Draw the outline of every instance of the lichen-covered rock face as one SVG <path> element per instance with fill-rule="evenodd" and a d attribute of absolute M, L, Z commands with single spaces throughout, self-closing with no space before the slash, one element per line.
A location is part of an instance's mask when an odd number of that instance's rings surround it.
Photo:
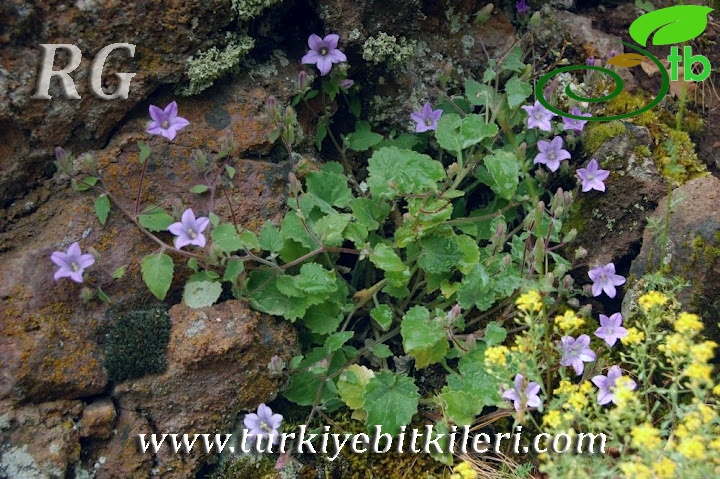
<path fill-rule="evenodd" d="M 689 287 L 679 291 L 678 298 L 686 310 L 697 313 L 703 318 L 707 318 L 704 332 L 710 338 L 720 343 L 720 331 L 716 320 L 720 315 L 720 300 L 717 295 L 720 290 L 720 212 L 717 207 L 720 202 L 720 180 L 712 176 L 708 176 L 689 181 L 672 192 L 670 197 L 671 209 L 667 216 L 668 198 L 663 198 L 651 218 L 663 226 L 668 218 L 666 242 L 664 246 L 656 231 L 648 227 L 643 234 L 643 245 L 639 255 L 632 262 L 630 273 L 638 278 L 647 273 L 656 272 L 662 268 L 668 277 L 679 275 L 689 282 Z"/>
<path fill-rule="evenodd" d="M 150 1 L 128 2 L 113 0 L 81 0 L 73 2 L 7 0 L 0 4 L 0 100 L 0 206 L 5 206 L 18 194 L 51 170 L 52 153 L 55 146 L 63 145 L 77 151 L 101 146 L 118 122 L 161 85 L 180 81 L 186 68 L 187 58 L 217 41 L 221 30 L 231 22 L 231 2 L 227 0 L 189 1 L 167 3 Z M 49 92 L 53 100 L 31 99 L 36 92 L 43 51 L 39 44 L 75 44 L 83 54 L 80 66 L 71 74 L 81 100 L 67 99 L 60 89 L 60 81 L 52 79 Z M 103 86 L 106 94 L 112 94 L 117 86 L 117 79 L 114 74 L 119 72 L 136 73 L 131 82 L 128 100 L 103 100 L 93 95 L 89 88 L 89 69 L 94 56 L 104 47 L 113 43 L 128 43 L 136 45 L 135 57 L 131 59 L 126 51 L 115 51 L 107 59 L 103 72 Z M 68 60 L 67 52 L 57 54 L 54 70 L 59 70 Z"/>
<path fill-rule="evenodd" d="M 244 302 L 230 300 L 209 308 L 191 309 L 183 305 L 176 305 L 170 311 L 172 326 L 168 355 L 168 369 L 163 373 L 126 381 L 115 386 L 113 394 L 122 411 L 139 411 L 154 427 L 132 431 L 129 438 L 116 436 L 111 442 L 128 441 L 138 443 L 137 434 L 166 433 L 179 431 L 216 432 L 231 432 L 238 413 L 244 410 L 254 410 L 259 403 L 268 401 L 278 389 L 280 379 L 271 377 L 267 365 L 275 354 L 288 362 L 296 352 L 296 332 L 290 324 L 279 319 L 271 320 L 266 316 L 249 310 Z M 202 464 L 203 455 L 197 453 L 178 455 L 168 449 L 156 454 L 155 463 L 162 477 L 193 477 Z M 106 477 L 129 477 L 118 475 Z"/>
<path fill-rule="evenodd" d="M 582 246 L 589 254 L 577 264 L 576 277 L 584 283 L 588 282 L 587 272 L 589 268 L 636 255 L 639 246 L 648 211 L 652 211 L 667 190 L 666 183 L 656 168 L 650 152 L 652 140 L 647 128 L 617 122 L 599 124 L 588 132 L 601 145 L 587 157 L 597 159 L 601 168 L 610 171 L 605 192 L 592 191 L 585 193 L 579 192 L 570 216 L 565 225 L 565 229 L 575 228 L 578 232 L 577 238 L 571 245 L 572 249 Z"/>

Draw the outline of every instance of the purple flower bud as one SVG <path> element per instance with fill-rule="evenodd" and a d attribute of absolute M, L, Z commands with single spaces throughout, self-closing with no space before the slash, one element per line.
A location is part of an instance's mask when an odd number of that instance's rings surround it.
<path fill-rule="evenodd" d="M 457 304 L 453 306 L 448 314 L 448 320 L 453 321 L 459 317 L 462 311 L 461 305 Z"/>
<path fill-rule="evenodd" d="M 617 55 L 617 51 L 615 49 L 611 49 L 609 53 L 608 54 L 608 59 L 615 57 Z"/>
<path fill-rule="evenodd" d="M 308 77 L 307 73 L 303 70 L 301 70 L 298 74 L 297 80 L 297 84 L 298 90 L 303 91 L 304 91 L 307 86 L 308 78 Z"/>
<path fill-rule="evenodd" d="M 289 187 L 291 195 L 296 195 L 300 192 L 300 188 L 298 180 L 296 176 L 293 172 L 289 172 L 288 175 Z"/>
<path fill-rule="evenodd" d="M 268 367 L 271 376 L 276 376 L 281 375 L 286 365 L 285 361 L 277 355 L 274 355 L 271 359 L 267 367 Z"/>
<path fill-rule="evenodd" d="M 278 103 L 276 99 L 272 94 L 266 100 L 265 106 L 266 114 L 270 119 L 275 119 L 279 114 L 279 110 Z"/>
<path fill-rule="evenodd" d="M 596 64 L 596 60 L 594 56 L 591 56 L 587 58 L 586 63 L 589 66 L 593 66 Z"/>
<path fill-rule="evenodd" d="M 65 159 L 66 157 L 66 153 L 64 149 L 59 146 L 55 148 L 55 156 L 58 163 L 62 163 Z"/>
<path fill-rule="evenodd" d="M 344 79 L 346 80 L 342 80 L 339 85 L 342 89 L 346 90 L 350 88 L 355 84 L 354 80 L 350 79 Z"/>

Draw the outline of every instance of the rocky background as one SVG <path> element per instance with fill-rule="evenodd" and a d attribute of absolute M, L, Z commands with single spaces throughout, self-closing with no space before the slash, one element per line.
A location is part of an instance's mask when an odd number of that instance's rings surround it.
<path fill-rule="evenodd" d="M 387 129 L 410 130 L 409 113 L 439 95 L 441 83 L 450 91 L 517 43 L 538 56 L 537 73 L 551 67 L 553 50 L 574 64 L 621 47 L 629 24 L 641 14 L 632 2 L 529 2 L 533 12 L 542 8 L 540 25 L 521 37 L 513 2 L 497 2 L 487 23 L 474 23 L 474 15 L 487 1 L 323 0 L 308 3 L 290 0 L 186 0 L 173 2 L 102 0 L 36 1 L 4 0 L 0 10 L 0 478 L 97 478 L 196 477 L 214 457 L 140 454 L 136 433 L 231 430 L 239 415 L 273 399 L 284 384 L 266 369 L 273 354 L 288 361 L 297 351 L 297 339 L 292 326 L 249 310 L 245 303 L 234 300 L 196 311 L 179 304 L 177 291 L 171 291 L 166 305 L 155 303 L 140 280 L 139 259 L 154 247 L 123 218 L 112 212 L 105 227 L 96 222 L 90 197 L 73 191 L 68 178 L 56 173 L 52 155 L 56 146 L 93 155 L 111 189 L 122 194 L 138 187 L 137 141 L 146 141 L 147 105 L 178 101 L 181 115 L 192 123 L 172 142 L 157 142 L 141 200 L 176 208 L 184 202 L 202 212 L 209 205 L 184 193 L 200 180 L 190 156 L 197 147 L 217 153 L 222 135 L 231 134 L 236 144 L 230 156 L 237 173 L 230 200 L 244 225 L 252 229 L 282 215 L 290 161 L 267 140 L 263 108 L 268 95 L 289 99 L 309 33 L 338 33 L 351 66 L 350 75 L 361 88 L 364 115 Z M 573 157 L 577 168 L 593 157 L 614 167 L 606 195 L 589 196 L 574 213 L 579 242 L 590 253 L 574 272 L 578 283 L 587 282 L 587 267 L 615 260 L 620 272 L 638 277 L 664 263 L 691 282 L 684 296 L 686 307 L 715 321 L 720 305 L 715 297 L 720 283 L 720 224 L 715 156 L 718 122 L 713 77 L 696 89 L 691 108 L 705 123 L 687 138 L 694 174 L 678 190 L 662 175 L 661 139 L 653 128 L 630 124 L 605 136 L 598 134 L 591 148 Z M 102 254 L 101 262 L 109 272 L 133 258 L 120 282 L 99 271 L 91 280 L 114 299 L 111 306 L 81 300 L 82 285 L 54 280 L 50 254 L 77 240 Z M 84 52 L 81 67 L 73 77 L 81 100 L 66 100 L 55 82 L 50 88 L 51 100 L 33 100 L 41 58 L 40 43 L 74 43 Z M 90 61 L 101 48 L 116 41 L 136 44 L 135 58 L 119 52 L 107 61 L 103 79 L 106 93 L 116 87 L 113 72 L 135 72 L 128 99 L 104 101 L 91 94 L 87 80 Z M 188 60 L 214 47 L 229 54 L 212 70 L 224 72 L 213 86 L 191 97 L 176 94 L 195 86 L 188 77 Z M 665 219 L 668 193 L 674 199 L 666 242 L 659 245 L 655 231 L 644 230 L 649 214 Z M 657 79 L 638 69 L 628 81 L 635 90 L 657 91 Z M 314 158 L 312 124 L 300 120 L 305 136 L 297 151 Z M 717 26 L 712 21 L 703 37 L 709 46 L 717 39 Z M 139 371 L 136 378 L 117 374 L 132 367 Z M 720 65 L 717 53 L 696 49 Z M 228 207 L 218 204 L 216 214 L 228 218 Z M 672 98 L 658 108 L 672 111 Z M 147 351 L 139 360 L 128 351 Z"/>

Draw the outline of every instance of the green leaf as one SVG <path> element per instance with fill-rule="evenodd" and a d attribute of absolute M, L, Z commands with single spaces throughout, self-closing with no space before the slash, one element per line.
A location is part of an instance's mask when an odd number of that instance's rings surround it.
<path fill-rule="evenodd" d="M 113 271 L 112 276 L 113 279 L 119 279 L 123 277 L 126 271 L 126 266 L 120 266 Z"/>
<path fill-rule="evenodd" d="M 381 359 L 385 359 L 393 356 L 393 354 L 389 347 L 385 344 L 381 343 L 378 343 L 369 348 L 374 356 Z"/>
<path fill-rule="evenodd" d="M 337 282 L 334 271 L 325 270 L 322 266 L 316 263 L 305 263 L 300 270 L 300 274 L 294 278 L 294 285 L 299 289 L 306 293 L 315 295 L 332 293 L 338 289 Z"/>
<path fill-rule="evenodd" d="M 463 118 L 456 114 L 444 114 L 439 121 L 436 133 L 436 138 L 441 147 L 451 152 L 458 154 L 463 150 L 482 141 L 483 139 L 492 137 L 498 133 L 498 127 L 493 123 L 486 123 L 483 115 L 471 114 Z"/>
<path fill-rule="evenodd" d="M 462 119 L 458 114 L 452 113 L 444 113 L 438 122 L 435 132 L 435 137 L 441 147 L 446 150 L 458 154 L 463 148 L 463 141 L 460 133 L 460 129 L 462 125 Z"/>
<path fill-rule="evenodd" d="M 225 169 L 229 178 L 232 179 L 233 179 L 236 171 L 234 167 L 231 166 L 226 164 L 225 167 Z"/>
<path fill-rule="evenodd" d="M 352 364 L 345 369 L 340 375 L 338 381 L 337 386 L 340 397 L 350 409 L 354 411 L 352 418 L 362 421 L 366 420 L 366 413 L 363 408 L 364 404 L 364 394 L 368 383 L 374 376 L 374 372 L 363 365 Z"/>
<path fill-rule="evenodd" d="M 98 297 L 102 302 L 107 304 L 111 303 L 111 300 L 109 296 L 99 287 L 97 289 L 97 293 Z"/>
<path fill-rule="evenodd" d="M 354 336 L 354 332 L 350 331 L 341 331 L 330 335 L 326 341 L 324 346 L 327 353 L 331 353 L 343 347 L 344 344 Z"/>
<path fill-rule="evenodd" d="M 492 106 L 495 102 L 495 96 L 496 94 L 495 89 L 489 86 L 478 82 L 472 79 L 466 79 L 465 84 L 465 94 L 469 102 L 477 106 Z"/>
<path fill-rule="evenodd" d="M 447 237 L 447 236 L 432 235 L 421 239 L 420 244 L 421 249 L 418 259 L 418 265 L 428 273 L 435 274 L 452 271 L 457 264 L 463 257 L 454 236 Z"/>
<path fill-rule="evenodd" d="M 222 292 L 222 285 L 216 281 L 194 281 L 186 283 L 183 294 L 183 302 L 189 307 L 195 309 L 212 306 L 218 299 Z"/>
<path fill-rule="evenodd" d="M 484 157 L 484 167 L 477 167 L 476 174 L 479 179 L 490 187 L 499 197 L 507 200 L 511 200 L 517 190 L 519 183 L 520 164 L 515 154 L 502 150 L 496 150 L 490 155 Z"/>
<path fill-rule="evenodd" d="M 80 191 L 85 191 L 90 189 L 97 184 L 98 178 L 93 176 L 89 176 L 80 181 L 73 180 L 72 184 L 75 191 L 82 192 Z"/>
<path fill-rule="evenodd" d="M 334 392 L 329 389 L 329 384 L 333 384 L 332 381 L 325 382 L 323 378 L 309 371 L 293 374 L 290 378 L 290 382 L 287 389 L 283 394 L 289 400 L 301 406 L 312 406 L 314 404 L 318 390 L 322 388 L 321 400 L 329 400 L 335 396 Z"/>
<path fill-rule="evenodd" d="M 657 30 L 652 40 L 652 45 L 666 45 L 683 42 L 694 39 L 704 32 L 707 26 L 707 17 L 713 9 L 708 7 L 695 5 L 676 5 L 647 13 L 639 17 L 630 25 L 629 34 L 637 43 L 645 47 L 649 38 L 653 31 Z"/>
<path fill-rule="evenodd" d="M 365 197 L 359 197 L 351 199 L 350 207 L 358 223 L 370 230 L 374 230 L 378 229 L 380 225 L 387 217 L 390 211 L 390 205 L 385 202 L 378 199 L 373 199 Z"/>
<path fill-rule="evenodd" d="M 511 50 L 507 55 L 503 61 L 501 66 L 503 70 L 511 71 L 517 73 L 519 73 L 525 69 L 526 65 L 521 61 L 523 54 L 522 49 L 516 45 Z"/>
<path fill-rule="evenodd" d="M 405 375 L 397 375 L 389 371 L 381 371 L 371 378 L 365 387 L 364 400 L 364 408 L 367 412 L 367 422 L 368 430 L 372 430 L 375 425 L 381 425 L 384 432 L 394 436 L 399 434 L 401 426 L 410 424 L 413 416 L 417 411 L 420 395 L 413 379 Z"/>
<path fill-rule="evenodd" d="M 446 387 L 438 397 L 448 418 L 459 427 L 472 424 L 476 416 L 481 413 L 485 403 L 476 400 L 472 395 L 464 391 L 453 390 Z"/>
<path fill-rule="evenodd" d="M 325 138 L 327 135 L 327 128 L 324 124 L 320 124 L 317 126 L 316 137 L 316 147 L 320 152 L 322 148 L 322 143 Z"/>
<path fill-rule="evenodd" d="M 344 175 L 323 171 L 312 172 L 307 175 L 306 184 L 308 193 L 317 197 L 329 204 L 336 207 L 343 208 L 349 205 L 352 198 L 352 193 L 347 184 L 347 179 Z"/>
<path fill-rule="evenodd" d="M 160 208 L 157 207 L 146 213 L 141 213 L 138 217 L 138 221 L 143 227 L 152 232 L 166 231 L 167 229 L 174 221 L 173 217 Z"/>
<path fill-rule="evenodd" d="M 261 248 L 272 253 L 277 253 L 283 247 L 283 240 L 277 227 L 269 221 L 266 221 L 261 230 L 259 236 L 259 241 Z"/>
<path fill-rule="evenodd" d="M 371 318 L 375 320 L 382 330 L 385 331 L 389 330 L 390 326 L 392 325 L 393 315 L 391 308 L 387 305 L 383 304 L 376 307 L 370 311 Z"/>
<path fill-rule="evenodd" d="M 110 202 L 108 196 L 104 194 L 98 197 L 95 201 L 94 205 L 96 214 L 101 224 L 104 225 L 106 222 L 110 209 Z"/>
<path fill-rule="evenodd" d="M 410 194 L 420 194 L 431 191 L 438 191 L 437 183 L 446 177 L 445 170 L 442 164 L 426 155 L 409 150 L 401 150 L 395 147 L 386 147 L 375 151 L 369 161 L 368 171 L 369 175 L 367 183 L 373 196 L 381 198 L 392 198 L 398 195 L 403 196 Z"/>
<path fill-rule="evenodd" d="M 238 235 L 234 225 L 226 223 L 225 224 L 221 224 L 213 228 L 211 232 L 211 236 L 213 244 L 225 253 L 231 253 L 239 250 L 244 246 Z"/>
<path fill-rule="evenodd" d="M 532 95 L 532 87 L 529 82 L 520 80 L 515 74 L 514 76 L 508 80 L 505 85 L 505 91 L 507 95 L 508 106 L 512 109 L 514 109 L 524 103 L 528 96 Z"/>
<path fill-rule="evenodd" d="M 465 117 L 462 121 L 461 131 L 463 141 L 462 145 L 464 149 L 480 142 L 486 138 L 493 138 L 498 132 L 498 128 L 496 124 L 492 123 L 486 123 L 483 115 L 471 114 Z"/>
<path fill-rule="evenodd" d="M 507 331 L 495 321 L 490 321 L 486 327 L 484 336 L 484 340 L 487 346 L 493 346 L 498 345 L 503 343 L 507 335 Z"/>
<path fill-rule="evenodd" d="M 387 272 L 404 272 L 408 268 L 403 262 L 394 249 L 382 243 L 376 245 L 370 255 L 370 259 L 373 264 L 380 269 Z"/>
<path fill-rule="evenodd" d="M 344 241 L 343 232 L 348 225 L 351 219 L 351 215 L 335 213 L 320 218 L 314 225 L 314 230 L 320 242 L 324 245 L 330 247 L 340 247 Z"/>
<path fill-rule="evenodd" d="M 209 190 L 209 186 L 202 184 L 197 184 L 192 187 L 188 190 L 192 193 L 199 194 L 203 193 Z"/>
<path fill-rule="evenodd" d="M 323 335 L 332 333 L 336 331 L 342 321 L 343 317 L 340 313 L 340 308 L 338 304 L 328 301 L 322 303 L 310 306 L 307 310 L 302 320 L 306 327 L 314 333 Z M 305 295 L 301 291 L 300 295 Z"/>
<path fill-rule="evenodd" d="M 230 259 L 227 264 L 223 275 L 223 280 L 228 282 L 235 283 L 236 279 L 240 273 L 244 272 L 244 262 L 240 260 L 234 259 Z"/>
<path fill-rule="evenodd" d="M 376 145 L 383 139 L 382 135 L 372 132 L 369 123 L 362 121 L 356 123 L 355 132 L 348 134 L 348 144 L 349 148 L 355 151 L 365 151 Z"/>
<path fill-rule="evenodd" d="M 477 307 L 479 311 L 484 311 L 490 308 L 495 301 L 494 296 L 491 291 L 492 284 L 489 276 L 486 270 L 482 264 L 476 264 L 472 271 L 462 279 L 461 285 L 457 293 L 457 299 L 463 310 L 467 310 L 473 307 Z"/>
<path fill-rule="evenodd" d="M 304 227 L 301 220 L 295 211 L 289 211 L 282 220 L 280 234 L 284 241 L 291 240 L 300 244 L 308 249 L 312 249 L 317 246 L 315 242 Z"/>
<path fill-rule="evenodd" d="M 281 293 L 276 285 L 276 279 L 271 272 L 261 271 L 254 271 L 249 274 L 248 287 L 249 294 L 248 300 L 252 308 L 271 315 L 281 316 L 290 321 L 294 321 L 304 315 L 309 306 L 308 302 L 303 298 L 295 298 L 291 300 L 289 297 Z"/>
<path fill-rule="evenodd" d="M 401 325 L 401 332 L 403 339 L 403 346 L 406 352 L 415 358 L 417 368 L 421 369 L 442 360 L 447 352 L 449 347 L 445 331 L 441 323 L 434 318 L 431 319 L 429 311 L 425 307 L 419 306 L 413 306 L 403 318 Z"/>
<path fill-rule="evenodd" d="M 149 146 L 145 143 L 141 141 L 137 143 L 140 151 L 138 159 L 138 163 L 142 164 L 148 159 L 151 153 L 151 150 Z"/>
<path fill-rule="evenodd" d="M 253 232 L 247 229 L 245 229 L 240 233 L 238 237 L 244 248 L 251 250 L 261 250 L 262 248 L 258 239 L 257 235 Z"/>
<path fill-rule="evenodd" d="M 164 299 L 171 284 L 173 277 L 174 264 L 170 256 L 163 253 L 159 253 L 145 256 L 142 261 L 141 266 L 142 278 L 145 283 L 154 296 L 161 300 Z"/>
<path fill-rule="evenodd" d="M 478 344 L 474 349 L 460 358 L 458 365 L 459 375 L 449 375 L 447 378 L 447 386 L 443 389 L 443 393 L 451 390 L 464 392 L 473 397 L 473 402 L 478 405 L 493 406 L 500 400 L 500 385 L 496 379 L 488 374 L 485 368 L 484 359 L 485 346 Z"/>

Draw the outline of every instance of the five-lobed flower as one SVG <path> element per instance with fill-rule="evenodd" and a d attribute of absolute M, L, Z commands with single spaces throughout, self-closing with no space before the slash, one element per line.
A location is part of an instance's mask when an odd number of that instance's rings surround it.
<path fill-rule="evenodd" d="M 586 168 L 580 168 L 577 170 L 577 174 L 582 183 L 582 191 L 587 192 L 593 189 L 599 191 L 604 192 L 606 188 L 604 182 L 609 176 L 609 171 L 607 170 L 600 169 L 597 160 L 593 158 L 588 164 Z"/>
<path fill-rule="evenodd" d="M 544 131 L 550 132 L 552 128 L 550 121 L 553 118 L 557 115 L 546 108 L 538 101 L 536 100 L 533 106 L 522 106 L 521 108 L 525 110 L 528 113 L 527 128 L 537 128 Z"/>
<path fill-rule="evenodd" d="M 576 339 L 569 336 L 563 336 L 561 339 L 561 347 L 562 357 L 560 363 L 563 366 L 572 366 L 578 376 L 584 372 L 584 362 L 593 362 L 596 358 L 595 352 L 590 349 L 590 338 L 587 334 L 583 334 Z"/>
<path fill-rule="evenodd" d="M 559 136 L 557 136 L 550 141 L 542 140 L 538 141 L 537 146 L 539 151 L 534 160 L 535 165 L 539 163 L 544 164 L 554 173 L 560 166 L 560 161 L 568 159 L 572 156 L 570 154 L 567 150 L 563 149 L 563 139 Z"/>
<path fill-rule="evenodd" d="M 420 133 L 436 129 L 439 120 L 442 115 L 443 111 L 439 109 L 434 111 L 430 103 L 427 101 L 420 111 L 411 113 L 411 118 L 416 122 L 416 132 Z"/>
<path fill-rule="evenodd" d="M 535 382 L 528 382 L 522 374 L 518 373 L 514 380 L 514 388 L 506 390 L 502 395 L 503 398 L 513 402 L 515 410 L 519 413 L 523 408 L 534 407 L 539 407 L 542 405 L 542 401 L 539 396 L 539 393 L 541 389 L 539 384 Z"/>
<path fill-rule="evenodd" d="M 268 437 L 272 444 L 277 444 L 279 437 L 279 429 L 283 420 L 283 416 L 279 414 L 273 414 L 272 409 L 263 403 L 258 406 L 257 413 L 250 413 L 246 415 L 243 422 L 248 431 L 248 439 L 260 441 L 264 437 Z"/>
<path fill-rule="evenodd" d="M 178 116 L 178 108 L 177 104 L 174 100 L 163 109 L 154 105 L 150 105 L 149 109 L 149 113 L 152 119 L 147 129 L 148 134 L 161 135 L 172 141 L 175 137 L 178 131 L 189 125 L 188 120 Z"/>
<path fill-rule="evenodd" d="M 616 286 L 620 286 L 626 282 L 626 280 L 623 276 L 616 274 L 614 263 L 609 263 L 604 266 L 598 266 L 592 269 L 588 273 L 588 275 L 593 282 L 592 289 L 593 296 L 598 296 L 604 292 L 611 298 L 616 297 Z"/>
<path fill-rule="evenodd" d="M 82 254 L 78 242 L 74 242 L 69 247 L 67 252 L 57 251 L 53 252 L 50 258 L 56 265 L 60 267 L 54 274 L 54 279 L 57 280 L 64 277 L 68 277 L 72 280 L 78 283 L 82 283 L 84 270 L 95 263 L 95 258 L 90 254 Z"/>
<path fill-rule="evenodd" d="M 609 317 L 602 314 L 599 315 L 600 321 L 600 327 L 595 331 L 595 335 L 605 341 L 611 347 L 616 343 L 618 339 L 622 339 L 628 335 L 628 330 L 621 326 L 623 319 L 622 315 L 619 313 L 614 313 Z"/>
<path fill-rule="evenodd" d="M 596 375 L 590 380 L 599 388 L 598 401 L 598 405 L 604 405 L 612 402 L 617 405 L 618 401 L 616 394 L 619 387 L 627 391 L 631 391 L 635 389 L 637 385 L 635 381 L 628 377 L 624 377 L 620 368 L 618 365 L 613 365 L 608 371 L 607 376 L 603 375 Z"/>
<path fill-rule="evenodd" d="M 327 75 L 331 70 L 333 64 L 347 61 L 346 55 L 337 48 L 339 40 L 339 35 L 335 34 L 330 34 L 322 38 L 315 34 L 311 34 L 308 39 L 309 51 L 302 57 L 301 62 L 304 64 L 315 64 L 320 72 L 321 76 Z"/>
<path fill-rule="evenodd" d="M 175 235 L 174 244 L 178 250 L 187 245 L 195 245 L 199 247 L 204 247 L 206 243 L 206 238 L 202 233 L 207 227 L 209 223 L 209 218 L 205 217 L 196 218 L 192 209 L 186 209 L 183 213 L 180 222 L 175 222 L 168 227 L 168 231 Z"/>
<path fill-rule="evenodd" d="M 572 118 L 563 117 L 563 127 L 565 131 L 572 131 L 579 135 L 583 130 L 585 125 L 587 124 L 588 120 L 580 120 Z M 571 114 L 578 116 L 589 117 L 593 116 L 589 113 L 582 113 L 578 106 L 574 106 L 571 110 Z"/>

